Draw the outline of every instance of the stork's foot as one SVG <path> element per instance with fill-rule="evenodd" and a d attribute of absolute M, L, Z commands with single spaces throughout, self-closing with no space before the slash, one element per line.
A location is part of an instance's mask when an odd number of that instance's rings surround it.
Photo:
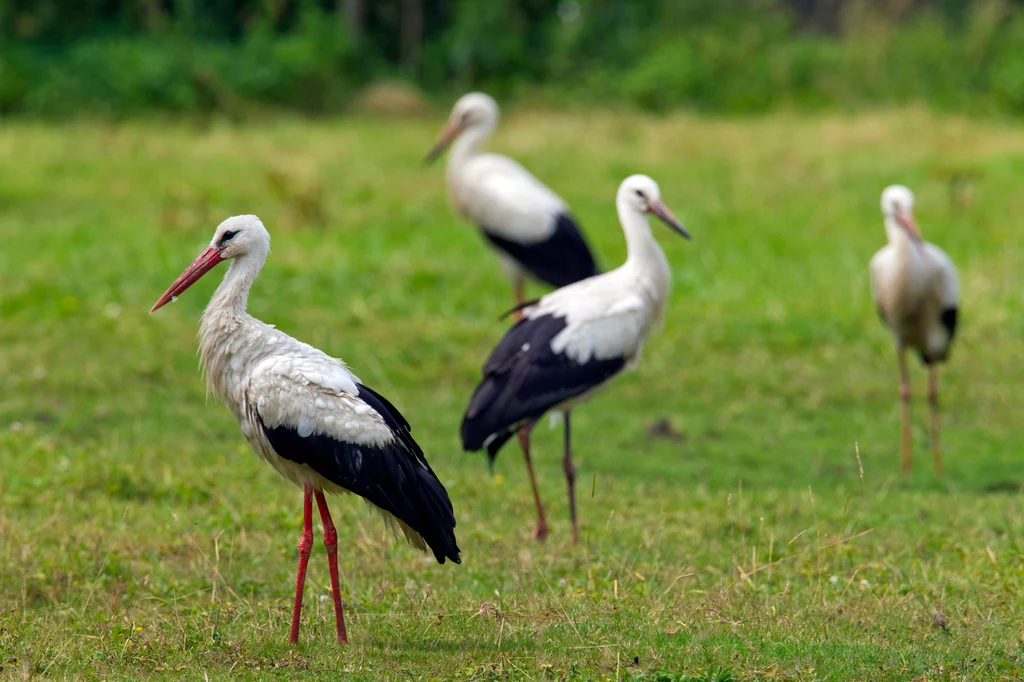
<path fill-rule="evenodd" d="M 547 525 L 544 521 L 539 521 L 533 530 L 531 535 L 534 540 L 538 542 L 544 542 L 548 535 L 549 529 Z"/>

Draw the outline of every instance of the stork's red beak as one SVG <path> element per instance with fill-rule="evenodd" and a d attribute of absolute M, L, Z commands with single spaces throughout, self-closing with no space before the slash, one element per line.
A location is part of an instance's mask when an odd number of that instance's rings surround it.
<path fill-rule="evenodd" d="M 649 207 L 649 211 L 676 232 L 688 240 L 692 239 L 691 235 L 685 230 L 681 223 L 661 200 L 655 200 L 650 202 Z"/>
<path fill-rule="evenodd" d="M 223 260 L 220 255 L 220 250 L 215 247 L 209 246 L 185 270 L 154 304 L 150 312 L 154 312 L 182 293 Z"/>
<path fill-rule="evenodd" d="M 424 159 L 424 163 L 429 165 L 439 157 L 452 142 L 463 130 L 463 126 L 459 124 L 447 126 L 428 153 Z"/>
<path fill-rule="evenodd" d="M 908 234 L 912 240 L 917 243 L 921 243 L 922 239 L 918 227 L 911 211 L 896 211 L 895 218 L 897 222 Z"/>

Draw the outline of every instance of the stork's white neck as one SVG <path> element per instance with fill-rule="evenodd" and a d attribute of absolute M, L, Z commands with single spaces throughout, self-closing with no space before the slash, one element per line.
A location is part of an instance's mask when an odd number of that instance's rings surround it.
<path fill-rule="evenodd" d="M 617 210 L 627 243 L 627 260 L 623 267 L 631 271 L 633 277 L 655 301 L 663 305 L 671 286 L 671 270 L 662 250 L 652 234 L 647 216 L 621 202 L 617 202 Z"/>
<path fill-rule="evenodd" d="M 483 143 L 489 138 L 495 128 L 493 123 L 484 122 L 465 129 L 453 143 L 450 151 L 448 164 L 450 168 L 459 167 L 472 157 L 478 155 L 481 151 Z"/>
<path fill-rule="evenodd" d="M 905 229 L 901 226 L 893 216 L 885 215 L 885 228 L 889 245 L 893 246 L 897 254 L 898 260 L 902 263 L 912 263 L 924 257 L 924 253 L 919 244 L 915 243 Z"/>
<path fill-rule="evenodd" d="M 889 243 L 894 245 L 909 244 L 910 239 L 906 232 L 898 223 L 894 216 L 884 215 L 884 221 L 886 234 Z"/>
<path fill-rule="evenodd" d="M 255 332 L 254 327 L 267 327 L 246 313 L 248 294 L 255 279 L 265 263 L 267 253 L 257 251 L 235 258 L 203 313 L 200 328 L 200 357 L 207 382 L 208 392 L 212 392 L 238 416 L 240 412 L 242 382 L 238 380 L 238 376 L 246 376 L 254 365 L 267 355 L 260 337 L 266 336 Z"/>
<path fill-rule="evenodd" d="M 249 253 L 232 260 L 226 273 L 221 283 L 216 290 L 205 312 L 215 311 L 220 313 L 229 312 L 237 315 L 245 313 L 249 291 L 265 262 L 265 255 Z"/>

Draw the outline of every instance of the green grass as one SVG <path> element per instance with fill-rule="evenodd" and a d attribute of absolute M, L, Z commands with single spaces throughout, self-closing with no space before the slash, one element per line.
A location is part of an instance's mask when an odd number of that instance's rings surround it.
<path fill-rule="evenodd" d="M 506 120 L 492 147 L 515 155 L 571 202 L 606 268 L 621 262 L 625 249 L 612 204 L 618 182 L 633 171 L 651 174 L 695 238 L 690 244 L 656 228 L 676 277 L 664 327 L 647 345 L 639 367 L 574 415 L 584 542 L 571 547 L 559 456 L 560 430 L 536 429 L 536 460 L 553 532 L 544 546 L 531 542 L 532 504 L 519 452 L 510 445 L 490 476 L 483 457 L 461 454 L 456 428 L 483 359 L 506 326 L 495 317 L 510 305 L 511 288 L 473 230 L 453 217 L 444 195 L 442 169 L 419 164 L 441 121 L 358 120 L 321 123 L 284 121 L 243 128 L 148 124 L 118 126 L 7 124 L 0 133 L 0 676 L 12 679 L 338 679 L 636 679 L 908 680 L 1019 679 L 1024 672 L 1024 512 L 1020 490 L 1024 475 L 1024 294 L 1019 219 L 1024 212 L 1024 138 L 1019 128 L 905 111 L 853 118 L 772 117 L 745 121 L 524 113 Z M 379 520 L 354 498 L 334 500 L 351 646 L 334 647 L 326 563 L 318 538 L 311 565 L 301 643 L 286 645 L 301 511 L 301 493 L 253 456 L 225 407 L 206 400 L 195 353 L 198 317 L 219 277 L 214 273 L 156 316 L 147 310 L 228 215 L 260 214 L 273 235 L 273 252 L 250 300 L 253 314 L 345 360 L 403 410 L 454 502 L 464 564 L 439 566 L 386 535 Z M 877 202 L 882 186 L 899 180 L 916 190 L 919 224 L 959 263 L 963 290 L 962 334 L 943 377 L 947 476 L 931 473 L 922 371 L 915 366 L 914 472 L 899 477 L 896 357 L 869 300 L 866 262 L 885 239 Z M 650 437 L 647 430 L 660 419 L 669 419 L 677 438 Z"/>

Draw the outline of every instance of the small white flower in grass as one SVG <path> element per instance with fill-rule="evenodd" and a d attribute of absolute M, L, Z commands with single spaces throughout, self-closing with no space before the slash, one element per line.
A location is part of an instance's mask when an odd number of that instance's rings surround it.
<path fill-rule="evenodd" d="M 869 581 L 865 579 L 861 579 L 859 583 L 862 589 L 866 589 L 870 587 L 871 586 Z"/>
<path fill-rule="evenodd" d="M 834 575 L 829 578 L 829 582 L 834 585 L 838 583 L 839 581 L 839 577 Z"/>

